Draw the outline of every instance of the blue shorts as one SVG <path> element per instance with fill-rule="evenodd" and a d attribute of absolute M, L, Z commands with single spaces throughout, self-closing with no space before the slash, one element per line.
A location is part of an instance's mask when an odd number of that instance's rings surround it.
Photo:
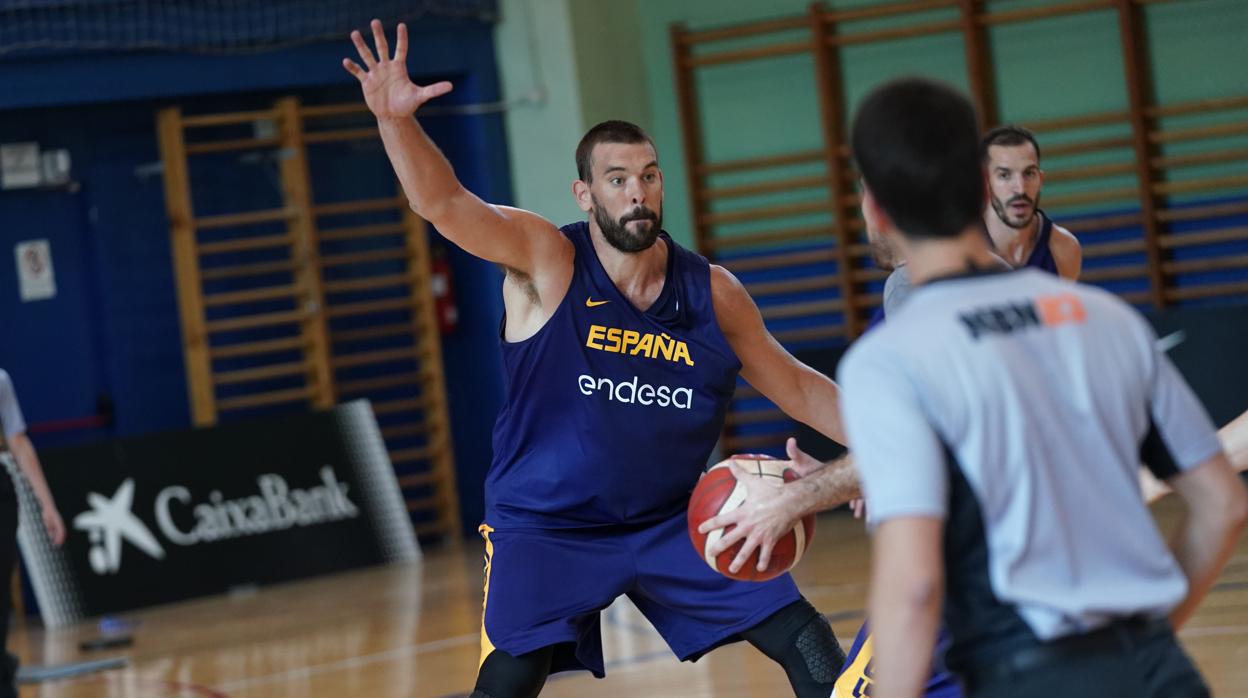
<path fill-rule="evenodd" d="M 481 662 L 496 648 L 516 656 L 555 644 L 556 648 L 551 673 L 584 668 L 600 678 L 605 675 L 600 630 L 600 612 L 621 595 L 627 595 L 681 660 L 693 661 L 717 646 L 742 639 L 738 635 L 801 597 L 789 574 L 764 583 L 734 581 L 712 570 L 696 553 L 688 535 L 684 513 L 654 525 L 570 530 L 528 529 L 494 530 L 487 523 L 479 528 L 486 542 L 485 586 Z"/>
<path fill-rule="evenodd" d="M 832 698 L 862 698 L 870 696 L 873 679 L 873 653 L 872 638 L 869 632 L 868 625 L 865 621 L 857 634 L 849 651 L 841 674 L 836 681 Z M 943 657 L 949 642 L 949 638 L 942 628 L 937 641 L 931 674 L 924 688 L 923 698 L 962 698 L 963 694 L 960 682 L 944 665 Z"/>

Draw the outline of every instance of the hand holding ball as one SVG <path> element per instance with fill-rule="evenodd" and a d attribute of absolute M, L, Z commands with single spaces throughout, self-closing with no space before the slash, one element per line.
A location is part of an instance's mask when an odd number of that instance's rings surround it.
<path fill-rule="evenodd" d="M 698 528 L 705 521 L 715 516 L 735 510 L 746 501 L 748 490 L 746 483 L 739 481 L 737 477 L 753 477 L 772 482 L 777 488 L 786 482 L 798 479 L 799 474 L 782 461 L 763 455 L 735 455 L 711 467 L 694 488 L 688 511 L 689 532 L 694 546 L 702 558 L 714 569 L 731 578 L 746 581 L 765 581 L 776 577 L 792 568 L 800 559 L 809 545 L 814 533 L 815 519 L 813 515 L 806 515 L 776 541 L 767 566 L 763 571 L 758 570 L 759 550 L 753 552 L 746 563 L 735 573 L 729 571 L 729 567 L 745 543 L 745 538 L 713 557 L 707 554 L 708 547 L 717 543 L 723 535 L 733 530 L 734 526 L 715 529 L 705 534 L 699 533 Z M 745 474 L 733 467 L 734 462 Z"/>

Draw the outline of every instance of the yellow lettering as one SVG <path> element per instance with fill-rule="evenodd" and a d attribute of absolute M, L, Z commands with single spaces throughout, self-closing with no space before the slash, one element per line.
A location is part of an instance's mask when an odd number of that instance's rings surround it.
<path fill-rule="evenodd" d="M 622 345 L 620 351 L 622 353 L 629 353 L 629 346 L 637 344 L 640 338 L 640 334 L 638 332 L 631 330 L 625 330 L 623 333 Z"/>
<path fill-rule="evenodd" d="M 586 344 L 587 347 L 602 350 L 603 348 L 601 341 L 605 335 L 606 329 L 605 327 L 597 325 L 591 325 L 587 339 Z"/>
<path fill-rule="evenodd" d="M 622 331 L 618 328 L 609 328 L 607 332 L 606 338 L 609 343 L 603 347 L 604 350 L 613 353 L 617 353 L 621 352 L 620 345 Z"/>
<path fill-rule="evenodd" d="M 653 359 L 662 358 L 668 361 L 677 362 L 682 361 L 690 366 L 695 365 L 686 342 L 674 338 L 665 333 L 659 335 L 598 325 L 591 325 L 586 340 L 587 347 L 613 353 L 622 353 L 634 356 L 640 355 Z"/>
<path fill-rule="evenodd" d="M 631 353 L 633 355 L 641 354 L 649 358 L 653 358 L 653 345 L 655 337 L 652 333 L 646 333 L 642 335 L 640 340 Z"/>
<path fill-rule="evenodd" d="M 682 341 L 677 341 L 674 358 L 671 360 L 676 361 L 683 359 L 689 367 L 695 365 L 689 354 L 687 344 Z"/>
<path fill-rule="evenodd" d="M 661 354 L 665 360 L 673 361 L 673 354 L 674 346 L 676 342 L 669 337 L 666 333 L 659 335 L 655 342 L 656 346 L 656 356 Z"/>

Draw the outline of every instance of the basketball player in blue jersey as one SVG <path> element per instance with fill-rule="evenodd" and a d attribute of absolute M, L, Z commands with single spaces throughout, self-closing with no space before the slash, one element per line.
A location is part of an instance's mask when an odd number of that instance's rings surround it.
<path fill-rule="evenodd" d="M 1055 224 L 1038 207 L 1045 174 L 1039 165 L 1040 147 L 1033 134 L 1027 129 L 1012 125 L 1002 125 L 991 130 L 981 138 L 981 151 L 990 199 L 984 213 L 984 223 L 994 252 L 1012 267 L 1035 267 L 1070 280 L 1077 280 L 1081 272 L 1082 250 L 1077 238 L 1068 230 Z M 891 271 L 885 284 L 883 303 L 870 320 L 868 329 L 878 325 L 909 293 L 911 285 L 905 261 L 877 237 L 870 240 L 873 259 L 878 267 Z"/>
<path fill-rule="evenodd" d="M 1038 207 L 1045 174 L 1040 167 L 1040 148 L 1033 134 L 1026 129 L 1012 125 L 1002 125 L 991 130 L 981 139 L 981 153 L 988 183 L 989 205 L 985 211 L 984 219 L 994 251 L 1013 267 L 1035 267 L 1074 281 L 1079 277 L 1082 261 L 1081 247 L 1073 234 L 1052 222 Z"/>
<path fill-rule="evenodd" d="M 1033 134 L 1027 129 L 1012 125 L 1002 125 L 991 130 L 981 138 L 981 152 L 990 199 L 984 213 L 984 224 L 994 252 L 1013 268 L 1034 267 L 1070 280 L 1078 280 L 1081 271 L 1082 251 L 1077 238 L 1068 230 L 1055 224 L 1038 207 L 1045 175 L 1039 164 L 1040 147 Z M 912 287 L 904 259 L 877 236 L 870 236 L 872 256 L 877 266 L 891 272 L 885 283 L 883 303 L 872 317 L 868 327 L 876 326 L 907 297 Z"/>
<path fill-rule="evenodd" d="M 599 613 L 621 595 L 628 595 L 681 660 L 694 660 L 720 645 L 744 638 L 783 666 L 797 696 L 827 698 L 844 657 L 827 621 L 801 596 L 789 575 L 762 584 L 733 581 L 713 571 L 691 547 L 686 530 L 687 500 L 716 443 L 738 373 L 791 416 L 840 441 L 837 387 L 828 378 L 792 358 L 767 332 L 752 300 L 731 273 L 676 245 L 662 229 L 663 177 L 652 141 L 636 126 L 618 120 L 596 125 L 575 150 L 578 175 L 572 194 L 589 219 L 559 228 L 534 213 L 484 202 L 460 185 L 449 164 L 412 116 L 423 103 L 451 90 L 449 82 L 418 86 L 406 74 L 406 28 L 400 23 L 393 59 L 380 23 L 373 20 L 374 55 L 358 31 L 351 34 L 364 66 L 345 59 L 343 67 L 358 78 L 392 163 L 413 209 L 464 250 L 504 266 L 502 352 L 509 393 L 496 423 L 493 460 L 486 482 L 486 558 L 481 660 L 474 698 L 536 696 L 551 672 L 582 668 L 604 676 Z"/>

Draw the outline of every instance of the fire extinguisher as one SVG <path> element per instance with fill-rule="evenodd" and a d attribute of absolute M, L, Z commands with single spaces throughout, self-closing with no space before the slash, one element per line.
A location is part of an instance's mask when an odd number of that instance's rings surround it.
<path fill-rule="evenodd" d="M 442 335 L 446 335 L 454 331 L 459 323 L 458 310 L 454 295 L 453 282 L 448 255 L 445 246 L 439 243 L 431 241 L 431 283 L 434 300 L 434 306 L 439 331 Z"/>

